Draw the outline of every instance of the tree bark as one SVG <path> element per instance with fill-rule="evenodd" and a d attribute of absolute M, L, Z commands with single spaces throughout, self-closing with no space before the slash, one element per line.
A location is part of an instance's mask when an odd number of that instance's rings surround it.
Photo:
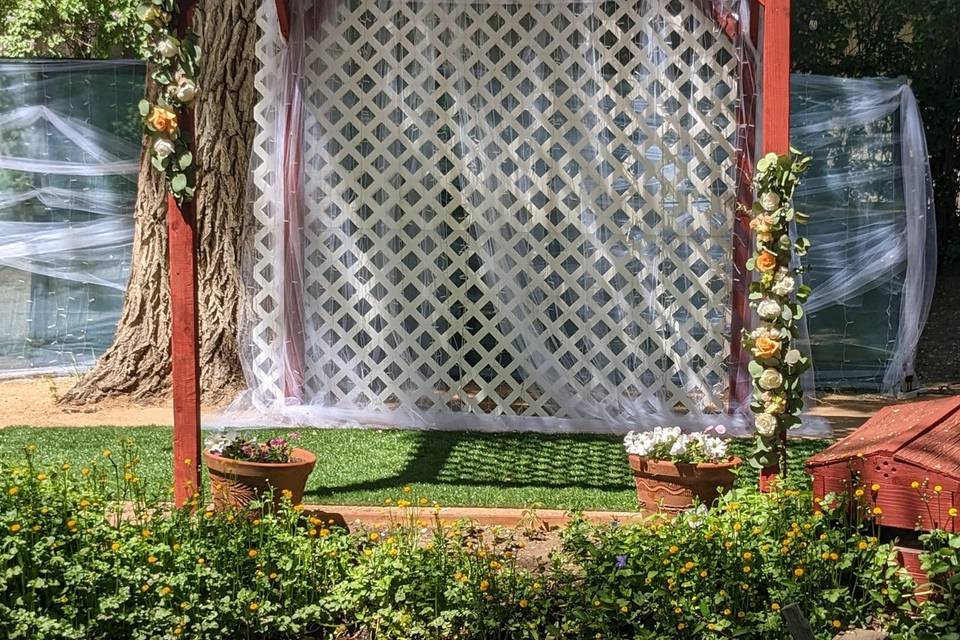
<path fill-rule="evenodd" d="M 255 20 L 256 0 L 203 0 L 195 16 L 202 51 L 196 108 L 196 159 L 198 174 L 197 204 L 199 248 L 198 263 L 201 386 L 204 402 L 216 402 L 226 397 L 241 387 L 242 377 L 238 349 L 238 321 L 243 298 L 241 255 L 245 231 L 248 164 L 255 128 L 253 119 L 256 27 Z M 161 176 L 151 166 L 146 148 L 141 151 L 131 274 L 113 345 L 60 401 L 67 404 L 83 404 L 122 394 L 138 401 L 163 396 L 170 391 L 170 322 L 165 188 Z"/>

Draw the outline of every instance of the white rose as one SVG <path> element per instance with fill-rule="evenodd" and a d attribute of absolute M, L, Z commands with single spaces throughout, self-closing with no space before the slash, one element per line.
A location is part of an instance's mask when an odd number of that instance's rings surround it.
<path fill-rule="evenodd" d="M 776 280 L 772 288 L 773 293 L 780 296 L 787 296 L 794 290 L 795 284 L 794 278 L 788 275 L 784 275 Z"/>
<path fill-rule="evenodd" d="M 783 376 L 778 370 L 771 368 L 766 368 L 761 374 L 758 379 L 758 383 L 761 388 L 765 390 L 770 390 L 777 389 L 783 384 Z"/>
<path fill-rule="evenodd" d="M 155 141 L 153 148 L 154 152 L 159 159 L 164 159 L 171 155 L 175 150 L 174 144 L 169 140 L 162 138 Z"/>
<path fill-rule="evenodd" d="M 766 413 L 762 413 L 757 415 L 756 414 L 755 422 L 756 430 L 761 436 L 768 437 L 774 434 L 778 424 L 778 419 L 773 415 Z"/>
<path fill-rule="evenodd" d="M 793 365 L 797 364 L 800 360 L 802 356 L 799 350 L 795 349 L 791 349 L 785 354 L 784 361 L 789 365 Z"/>
<path fill-rule="evenodd" d="M 774 211 L 778 209 L 780 205 L 780 197 L 774 192 L 767 192 L 762 195 L 760 201 L 762 207 L 767 211 Z"/>
<path fill-rule="evenodd" d="M 157 52 L 162 56 L 166 58 L 173 58 L 179 54 L 179 42 L 175 39 L 171 37 L 168 37 L 158 43 L 157 48 Z"/>
<path fill-rule="evenodd" d="M 192 101 L 196 94 L 196 86 L 194 82 L 188 79 L 180 82 L 177 86 L 174 94 L 177 100 L 183 103 L 188 103 Z"/>
<path fill-rule="evenodd" d="M 758 315 L 765 320 L 771 320 L 781 315 L 781 307 L 775 300 L 765 299 L 758 304 L 757 311 Z"/>

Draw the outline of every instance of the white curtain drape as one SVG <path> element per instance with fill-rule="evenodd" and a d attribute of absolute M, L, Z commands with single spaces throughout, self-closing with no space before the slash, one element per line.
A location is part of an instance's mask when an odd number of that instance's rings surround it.
<path fill-rule="evenodd" d="M 718 27 L 714 14 L 732 3 L 672 2 L 414 1 L 350 0 L 338 3 L 294 2 L 290 42 L 271 36 L 277 17 L 265 2 L 261 22 L 258 123 L 262 126 L 254 152 L 252 197 L 255 229 L 249 254 L 250 304 L 245 365 L 251 389 L 238 405 L 254 409 L 255 421 L 449 428 L 618 431 L 666 422 L 698 428 L 720 421 L 744 431 L 748 420 L 727 414 L 732 229 L 735 203 L 739 43 Z M 302 268 L 289 261 L 302 250 Z"/>

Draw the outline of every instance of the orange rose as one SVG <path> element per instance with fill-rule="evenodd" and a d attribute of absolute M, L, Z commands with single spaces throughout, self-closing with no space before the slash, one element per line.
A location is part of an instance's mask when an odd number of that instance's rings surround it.
<path fill-rule="evenodd" d="M 753 352 L 756 357 L 761 359 L 770 358 L 777 356 L 780 350 L 780 342 L 765 336 L 757 338 L 754 344 Z"/>
<path fill-rule="evenodd" d="M 169 133 L 173 133 L 178 128 L 177 115 L 173 112 L 160 107 L 153 107 L 148 119 L 148 123 L 157 131 Z"/>
<path fill-rule="evenodd" d="M 767 251 L 763 251 L 756 259 L 755 263 L 758 270 L 765 273 L 773 271 L 777 266 L 777 257 L 773 254 Z"/>

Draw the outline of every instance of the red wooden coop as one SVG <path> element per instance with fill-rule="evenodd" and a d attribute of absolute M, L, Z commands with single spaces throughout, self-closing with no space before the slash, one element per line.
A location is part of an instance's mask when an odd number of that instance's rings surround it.
<path fill-rule="evenodd" d="M 885 535 L 905 542 L 915 538 L 916 532 L 934 529 L 956 530 L 960 523 L 956 510 L 960 507 L 960 396 L 942 399 L 889 406 L 882 409 L 857 430 L 807 461 L 806 470 L 812 477 L 815 496 L 821 498 L 831 493 L 850 494 L 861 488 L 868 513 L 879 507 L 876 519 Z M 918 550 L 900 546 L 902 563 L 920 584 L 927 578 L 919 567 Z"/>

